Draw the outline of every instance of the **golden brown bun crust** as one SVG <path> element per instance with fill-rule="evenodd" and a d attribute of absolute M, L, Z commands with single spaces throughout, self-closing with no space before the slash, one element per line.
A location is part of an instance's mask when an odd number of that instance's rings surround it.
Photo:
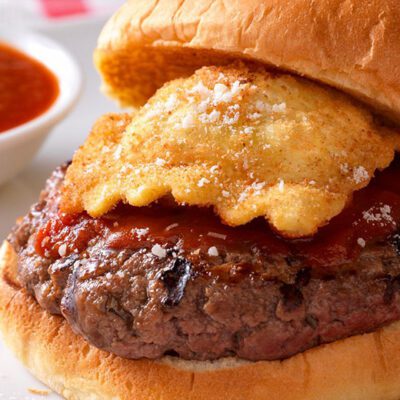
<path fill-rule="evenodd" d="M 0 326 L 5 342 L 32 373 L 67 399 L 114 400 L 174 400 L 178 399 L 193 400 L 322 400 L 398 400 L 400 392 L 400 327 L 398 323 L 370 334 L 360 335 L 313 349 L 281 362 L 243 362 L 227 359 L 216 363 L 176 361 L 170 358 L 159 361 L 123 359 L 91 347 L 81 337 L 74 334 L 65 320 L 60 317 L 51 316 L 40 308 L 33 298 L 20 288 L 15 278 L 16 256 L 10 245 L 5 241 L 0 254 Z"/>
<path fill-rule="evenodd" d="M 324 82 L 349 92 L 400 122 L 400 2 L 396 0 L 294 0 L 288 1 L 272 0 L 133 0 L 127 2 L 109 21 L 101 34 L 95 54 L 95 62 L 103 77 L 105 91 L 123 104 L 136 106 L 143 103 L 166 81 L 190 74 L 200 66 L 210 64 L 226 64 L 239 57 L 258 61 Z"/>

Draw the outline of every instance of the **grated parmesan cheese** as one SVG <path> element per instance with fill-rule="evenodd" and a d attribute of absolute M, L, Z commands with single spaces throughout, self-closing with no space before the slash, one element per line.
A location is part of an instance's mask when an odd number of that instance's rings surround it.
<path fill-rule="evenodd" d="M 156 244 L 152 247 L 151 252 L 151 253 L 159 258 L 165 258 L 167 254 L 167 251 L 158 244 Z"/>
<path fill-rule="evenodd" d="M 206 183 L 207 184 L 211 182 L 206 178 L 201 178 L 198 182 L 197 186 L 199 187 L 203 187 Z"/>
<path fill-rule="evenodd" d="M 394 224 L 395 223 L 391 215 L 391 207 L 388 205 L 381 205 L 378 211 L 374 211 L 377 207 L 373 207 L 367 210 L 368 211 L 363 211 L 363 218 L 369 223 L 374 223 L 378 222 L 382 224 L 381 225 L 385 222 L 390 222 L 388 223 Z"/>
<path fill-rule="evenodd" d="M 362 166 L 358 166 L 360 167 L 356 167 L 353 172 L 353 179 L 357 184 L 367 180 L 369 179 L 369 174 L 367 170 Z"/>
<path fill-rule="evenodd" d="M 59 246 L 58 252 L 61 257 L 65 257 L 67 252 L 67 245 L 64 243 Z"/>
<path fill-rule="evenodd" d="M 364 239 L 360 237 L 360 238 L 357 239 L 357 243 L 360 247 L 364 248 L 366 245 L 366 243 Z"/>
<path fill-rule="evenodd" d="M 155 162 L 156 165 L 161 167 L 165 165 L 166 163 L 166 161 L 165 160 L 161 158 L 157 158 Z"/>
<path fill-rule="evenodd" d="M 206 234 L 211 237 L 220 239 L 225 240 L 226 240 L 227 236 L 228 235 L 218 233 L 216 232 L 211 232 L 211 231 Z"/>
<path fill-rule="evenodd" d="M 165 103 L 164 110 L 167 112 L 173 111 L 177 104 L 177 95 L 175 94 L 171 94 Z"/>
<path fill-rule="evenodd" d="M 275 112 L 285 112 L 286 110 L 286 103 L 283 102 L 279 104 L 274 104 L 272 107 L 272 111 Z"/>
<path fill-rule="evenodd" d="M 245 134 L 249 134 L 253 133 L 254 129 L 255 128 L 249 127 L 245 127 L 243 131 L 244 131 Z"/>
<path fill-rule="evenodd" d="M 167 231 L 168 231 L 175 228 L 179 226 L 179 225 L 178 223 L 174 223 L 169 225 L 164 229 Z"/>
<path fill-rule="evenodd" d="M 149 228 L 135 228 L 131 231 L 134 236 L 135 236 L 140 240 L 144 237 L 149 233 Z"/>
<path fill-rule="evenodd" d="M 218 165 L 214 165 L 210 168 L 210 172 L 213 174 L 218 170 L 219 166 Z"/>
<path fill-rule="evenodd" d="M 208 255 L 210 256 L 217 257 L 219 254 L 218 249 L 214 246 L 213 246 L 208 249 Z"/>
<path fill-rule="evenodd" d="M 194 118 L 192 114 L 187 114 L 182 120 L 182 128 L 187 129 L 187 128 L 191 128 L 195 126 L 195 123 Z"/>

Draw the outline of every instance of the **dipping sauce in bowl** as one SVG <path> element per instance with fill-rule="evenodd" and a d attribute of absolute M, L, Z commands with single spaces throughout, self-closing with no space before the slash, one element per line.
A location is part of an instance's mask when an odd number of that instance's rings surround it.
<path fill-rule="evenodd" d="M 0 24 L 0 185 L 14 177 L 33 159 L 54 127 L 66 117 L 78 100 L 82 85 L 82 79 L 80 69 L 76 62 L 66 49 L 50 38 L 26 29 L 12 28 Z"/>
<path fill-rule="evenodd" d="M 40 115 L 49 109 L 56 99 L 59 93 L 59 86 L 57 78 L 48 68 L 38 61 L 18 50 L 0 42 L 0 133 L 20 125 Z"/>

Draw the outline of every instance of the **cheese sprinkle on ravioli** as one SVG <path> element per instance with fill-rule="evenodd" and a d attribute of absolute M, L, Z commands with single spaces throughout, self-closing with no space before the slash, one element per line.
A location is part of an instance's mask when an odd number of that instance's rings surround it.
<path fill-rule="evenodd" d="M 385 169 L 394 158 L 394 152 L 400 148 L 400 134 L 376 124 L 369 112 L 344 94 L 301 78 L 249 68 L 241 64 L 226 67 L 202 67 L 190 77 L 166 83 L 136 114 L 104 117 L 98 122 L 84 145 L 78 150 L 68 170 L 63 190 L 62 210 L 71 213 L 86 211 L 93 217 L 99 217 L 121 202 L 136 206 L 145 206 L 167 195 L 172 195 L 177 203 L 182 204 L 213 207 L 224 223 L 233 226 L 244 224 L 257 217 L 263 216 L 279 234 L 288 237 L 301 237 L 311 235 L 342 211 L 354 192 L 368 185 L 377 169 Z"/>

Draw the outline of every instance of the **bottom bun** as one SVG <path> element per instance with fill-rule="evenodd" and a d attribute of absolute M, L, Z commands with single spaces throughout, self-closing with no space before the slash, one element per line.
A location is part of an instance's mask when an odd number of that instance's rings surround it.
<path fill-rule="evenodd" d="M 21 288 L 16 277 L 16 253 L 6 241 L 0 250 L 0 326 L 5 342 L 28 369 L 40 380 L 67 399 L 80 400 L 120 400 L 172 400 L 177 399 L 206 400 L 339 400 L 398 400 L 400 396 L 400 323 L 396 323 L 372 333 L 360 335 L 317 347 L 283 361 L 261 362 L 248 362 L 231 358 L 213 362 L 195 362 L 166 357 L 161 360 L 127 360 L 90 346 L 84 339 L 73 333 L 67 322 L 61 317 L 51 315 L 41 309 L 34 299 Z"/>

